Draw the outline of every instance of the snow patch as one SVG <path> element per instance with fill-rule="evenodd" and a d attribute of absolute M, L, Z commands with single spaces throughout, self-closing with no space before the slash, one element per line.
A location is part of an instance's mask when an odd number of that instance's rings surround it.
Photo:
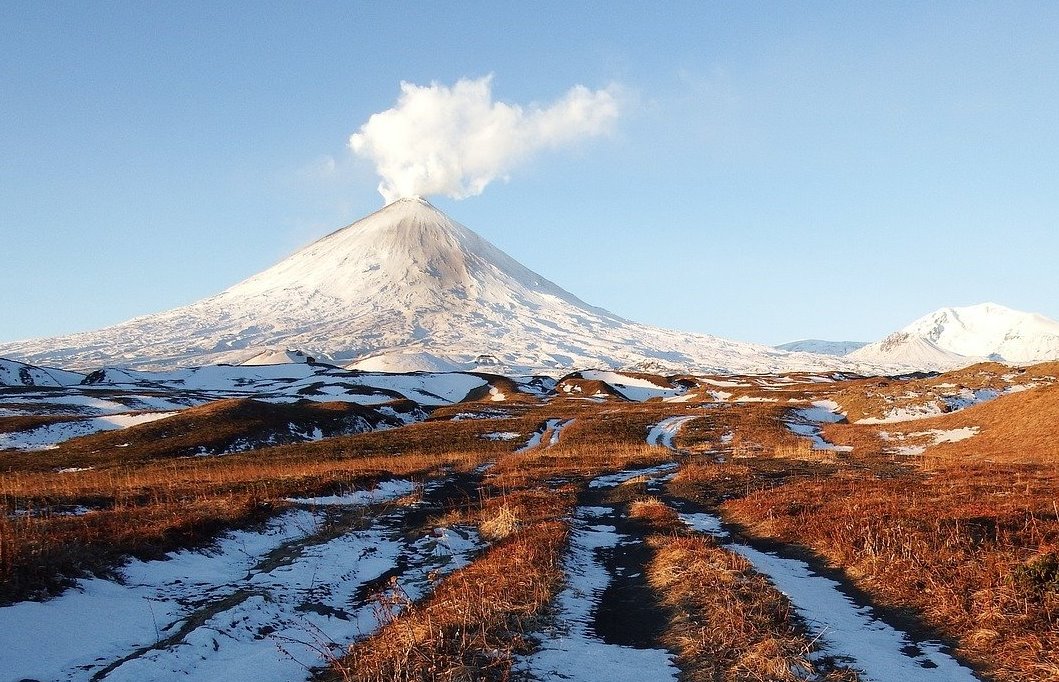
<path fill-rule="evenodd" d="M 724 548 L 744 556 L 756 570 L 767 577 L 791 602 L 821 646 L 810 657 L 816 659 L 831 655 L 860 671 L 865 682 L 888 682 L 899 679 L 905 682 L 972 682 L 977 679 L 972 672 L 943 651 L 940 643 L 914 640 L 907 634 L 876 618 L 870 607 L 857 605 L 843 591 L 837 582 L 817 574 L 803 561 L 784 558 L 733 542 L 723 529 L 719 518 L 706 514 L 682 514 L 681 518 L 691 528 L 717 537 Z"/>
<path fill-rule="evenodd" d="M 650 428 L 646 440 L 648 445 L 664 447 L 674 451 L 673 439 L 684 425 L 697 417 L 693 415 L 691 416 L 679 416 L 667 418 Z"/>
<path fill-rule="evenodd" d="M 556 621 L 553 627 L 540 635 L 537 650 L 519 662 L 517 669 L 539 680 L 558 679 L 586 682 L 599 680 L 630 682 L 677 680 L 679 672 L 669 652 L 655 649 L 638 649 L 607 644 L 592 629 L 594 614 L 610 581 L 610 576 L 600 559 L 599 551 L 615 548 L 626 539 L 605 521 L 612 511 L 605 507 L 579 507 L 574 519 L 569 551 L 562 562 L 568 583 L 555 599 Z"/>
<path fill-rule="evenodd" d="M 838 423 L 845 419 L 844 415 L 836 412 L 838 405 L 832 401 L 818 401 L 810 407 L 796 409 L 789 411 L 789 417 L 784 423 L 791 432 L 799 436 L 811 438 L 813 450 L 840 452 L 849 452 L 853 450 L 852 446 L 839 446 L 831 443 L 823 438 L 822 430 L 819 424 L 826 423 Z"/>
<path fill-rule="evenodd" d="M 355 491 L 344 495 L 338 495 L 302 498 L 286 498 L 286 501 L 305 506 L 353 506 L 374 504 L 399 498 L 410 494 L 415 491 L 416 485 L 410 481 L 397 479 L 380 482 L 375 488 L 368 490 Z"/>
<path fill-rule="evenodd" d="M 120 414 L 51 424 L 24 431 L 0 433 L 0 450 L 11 449 L 29 451 L 53 449 L 61 443 L 73 438 L 104 431 L 125 429 L 129 427 L 162 419 L 175 415 L 178 412 L 154 412 L 152 413 Z"/>
<path fill-rule="evenodd" d="M 481 438 L 486 440 L 501 441 L 511 441 L 519 438 L 523 434 L 516 432 L 491 432 L 489 433 L 482 434 Z"/>

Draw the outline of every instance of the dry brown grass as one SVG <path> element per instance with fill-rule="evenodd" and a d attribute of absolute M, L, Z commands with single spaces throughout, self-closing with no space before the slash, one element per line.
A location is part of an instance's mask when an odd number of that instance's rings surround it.
<path fill-rule="evenodd" d="M 919 467 L 946 466 L 961 462 L 1059 465 L 1059 384 L 1043 386 L 1008 395 L 960 410 L 935 417 L 877 424 L 828 424 L 823 427 L 823 436 L 833 443 L 854 446 L 854 459 L 891 458 Z M 953 443 L 935 444 L 931 431 L 945 431 L 969 427 L 978 431 L 973 437 Z M 927 450 L 921 455 L 910 456 L 886 454 L 898 446 L 922 445 Z"/>
<path fill-rule="evenodd" d="M 537 404 L 539 401 L 537 397 L 531 394 L 522 392 L 516 383 L 509 378 L 497 375 L 479 374 L 482 378 L 486 379 L 487 383 L 470 391 L 462 402 L 457 404 L 461 409 L 466 409 L 469 403 L 480 402 L 493 406 L 502 405 L 509 408 L 512 404 Z M 498 393 L 504 396 L 503 401 L 495 401 L 494 396 Z"/>
<path fill-rule="evenodd" d="M 656 554 L 648 570 L 649 583 L 676 614 L 669 627 L 666 639 L 678 651 L 688 679 L 698 681 L 764 679 L 795 682 L 811 669 L 806 657 L 809 641 L 801 636 L 791 622 L 789 606 L 762 577 L 753 573 L 745 559 L 719 548 L 708 537 L 680 537 L 655 537 L 650 540 Z"/>
<path fill-rule="evenodd" d="M 698 460 L 684 463 L 674 478 L 674 482 L 699 483 L 722 481 L 727 482 L 745 479 L 755 471 L 744 462 L 718 462 Z"/>
<path fill-rule="evenodd" d="M 405 608 L 371 637 L 350 647 L 348 656 L 333 665 L 343 680 L 381 681 L 420 680 L 508 680 L 515 653 L 528 649 L 523 635 L 556 593 L 562 581 L 561 556 L 568 534 L 567 525 L 559 520 L 535 524 L 509 535 L 471 564 L 443 580 L 429 597 L 419 604 L 400 603 Z"/>
<path fill-rule="evenodd" d="M 0 497 L 8 514 L 16 509 L 38 510 L 41 514 L 11 518 L 5 514 L 0 525 L 0 600 L 42 596 L 62 586 L 71 577 L 103 571 L 128 554 L 152 554 L 207 540 L 221 530 L 256 520 L 264 513 L 281 507 L 283 497 L 322 494 L 368 486 L 392 476 L 422 478 L 450 469 L 467 472 L 490 455 L 492 443 L 478 439 L 459 422 L 452 428 L 419 426 L 411 440 L 430 449 L 403 453 L 395 446 L 406 441 L 394 430 L 216 457 L 158 460 L 62 474 L 50 471 L 7 472 L 0 480 Z M 80 504 L 96 510 L 75 518 L 47 513 L 51 508 Z M 478 441 L 481 449 L 444 449 L 447 443 L 458 445 Z M 456 436 L 446 441 L 446 431 Z"/>
<path fill-rule="evenodd" d="M 296 442 L 303 439 L 292 432 L 292 427 L 304 433 L 318 429 L 327 436 L 363 430 L 364 425 L 375 426 L 383 417 L 372 408 L 344 402 L 275 404 L 246 399 L 227 399 L 188 409 L 170 417 L 115 431 L 105 431 L 68 440 L 52 450 L 25 453 L 9 452 L 0 456 L 0 466 L 7 470 L 44 471 L 60 467 L 89 467 L 126 466 L 140 461 L 188 456 L 202 453 L 215 454 L 237 447 L 244 449 L 272 444 Z M 411 403 L 405 401 L 389 403 L 392 409 L 410 409 Z"/>
<path fill-rule="evenodd" d="M 643 497 L 632 502 L 629 506 L 629 516 L 646 524 L 655 532 L 676 533 L 681 532 L 686 528 L 675 509 L 666 504 L 660 499 L 656 497 Z"/>
<path fill-rule="evenodd" d="M 576 499 L 577 485 L 544 485 L 541 477 L 520 479 L 528 487 L 516 487 L 512 478 L 494 468 L 486 475 L 477 506 L 450 511 L 441 522 L 477 522 L 482 535 L 496 543 L 471 564 L 440 582 L 434 592 L 416 604 L 398 595 L 380 597 L 384 625 L 375 635 L 351 647 L 348 656 L 333 665 L 335 674 L 346 680 L 461 680 L 508 679 L 514 655 L 529 648 L 524 635 L 556 593 L 562 581 L 561 554 L 567 542 L 568 520 Z"/>
<path fill-rule="evenodd" d="M 715 458 L 719 455 L 729 456 L 731 452 L 731 439 L 724 439 L 727 435 L 732 434 L 734 419 L 729 406 L 720 405 L 698 409 L 700 410 L 690 413 L 696 418 L 686 421 L 674 438 L 674 446 L 683 452 L 709 454 Z"/>
<path fill-rule="evenodd" d="M 584 418 L 578 438 L 595 433 L 607 434 L 597 445 L 570 445 L 565 434 L 562 446 L 526 453 L 511 452 L 522 443 L 484 440 L 482 433 L 511 430 L 530 434 L 543 420 L 564 415 L 544 406 L 509 419 L 425 422 L 393 430 L 262 449 L 219 457 L 152 458 L 150 441 L 117 450 L 129 459 L 116 459 L 111 448 L 92 470 L 58 473 L 50 468 L 82 465 L 85 460 L 65 455 L 84 452 L 78 448 L 31 454 L 45 458 L 22 467 L 21 456 L 4 458 L 8 470 L 0 480 L 0 499 L 9 513 L 16 509 L 48 510 L 60 506 L 83 505 L 97 510 L 75 520 L 52 514 L 5 520 L 0 527 L 0 599 L 48 593 L 71 577 L 102 570 L 119 560 L 121 554 L 176 548 L 257 517 L 262 503 L 278 508 L 283 497 L 324 494 L 367 485 L 392 476 L 423 478 L 447 469 L 467 471 L 490 459 L 500 459 L 491 484 L 508 493 L 532 486 L 548 477 L 582 477 L 641 463 L 655 463 L 668 454 L 642 444 L 647 425 L 657 419 L 655 411 L 640 415 L 631 429 L 612 429 L 613 418 L 594 419 L 596 405 L 578 405 L 568 414 Z M 223 431 L 238 427 L 239 416 L 223 405 L 201 410 L 196 419 L 211 418 L 210 429 Z M 509 509 L 517 526 L 534 515 L 525 492 Z M 497 533 L 502 532 L 500 510 L 490 508 Z M 194 438 L 194 431 L 179 437 Z"/>
<path fill-rule="evenodd" d="M 494 470 L 497 484 L 513 488 L 526 487 L 534 482 L 548 479 L 585 480 L 606 472 L 613 472 L 625 469 L 659 464 L 672 460 L 672 453 L 663 449 L 641 445 L 605 445 L 574 443 L 550 448 L 540 448 L 521 453 L 514 453 L 500 457 Z"/>
<path fill-rule="evenodd" d="M 966 466 L 937 472 L 929 478 L 908 476 L 879 479 L 868 473 L 852 473 L 823 479 L 805 479 L 725 503 L 725 512 L 757 534 L 809 547 L 846 571 L 858 585 L 886 605 L 919 613 L 928 624 L 958 643 L 958 651 L 997 679 L 1054 680 L 1059 668 L 1059 585 L 1033 578 L 1034 568 L 1059 546 L 1059 517 L 1054 506 L 1059 474 L 1054 468 Z"/>
<path fill-rule="evenodd" d="M 1056 460 L 1059 389 L 1039 388 L 932 420 L 874 426 L 839 424 L 824 427 L 827 439 L 856 446 L 853 455 L 833 461 L 782 425 L 787 403 L 747 403 L 704 409 L 682 404 L 561 400 L 548 404 L 477 403 L 440 409 L 430 421 L 394 430 L 263 449 L 223 457 L 155 459 L 131 447 L 128 460 L 100 454 L 93 470 L 61 474 L 44 468 L 78 465 L 61 450 L 37 454 L 55 459 L 31 466 L 6 456 L 0 492 L 7 510 L 81 504 L 102 510 L 83 516 L 6 517 L 0 523 L 0 599 L 52 590 L 66 576 L 106 570 L 128 553 L 147 555 L 206 541 L 226 527 L 255 522 L 282 507 L 282 497 L 323 494 L 393 476 L 423 478 L 495 461 L 480 498 L 444 512 L 451 521 L 474 522 L 496 545 L 478 561 L 440 583 L 436 592 L 354 649 L 337 670 L 354 679 L 500 679 L 509 671 L 511 652 L 522 646 L 521 633 L 558 587 L 558 564 L 575 487 L 602 473 L 674 460 L 674 453 L 644 444 L 648 428 L 668 416 L 696 414 L 677 438 L 679 446 L 692 452 L 667 490 L 709 505 L 727 500 L 725 512 L 754 533 L 814 549 L 848 574 L 877 601 L 915 614 L 960 645 L 959 651 L 997 679 L 1059 680 L 1059 512 L 1055 506 L 1059 479 Z M 652 582 L 679 616 L 669 633 L 691 667 L 703 670 L 723 659 L 723 676 L 690 679 L 756 679 L 778 673 L 780 660 L 798 661 L 800 632 L 767 584 L 711 541 L 682 533 L 671 510 L 633 483 L 616 491 L 641 523 L 655 530 Z M 879 430 L 951 428 L 978 425 L 982 433 L 967 441 L 933 448 L 912 467 L 885 454 Z M 515 452 L 526 441 L 485 441 L 482 434 L 509 430 L 528 436 L 551 418 L 574 419 L 557 446 Z M 877 379 L 860 379 L 843 384 L 785 386 L 781 398 L 809 399 L 829 392 L 875 392 Z M 511 415 L 501 419 L 448 421 L 457 412 L 497 408 Z M 726 432 L 733 432 L 728 462 L 717 464 L 712 451 Z"/>
<path fill-rule="evenodd" d="M 70 578 L 88 573 L 106 574 L 126 557 L 157 558 L 175 547 L 193 546 L 207 542 L 219 531 L 263 520 L 275 512 L 276 507 L 251 495 L 244 494 L 131 507 L 118 507 L 81 516 L 12 517 L 0 516 L 0 602 L 45 595 L 66 586 Z"/>
<path fill-rule="evenodd" d="M 815 672 L 807 657 L 813 644 L 793 615 L 789 601 L 762 576 L 754 571 L 747 560 L 718 546 L 711 537 L 688 534 L 675 511 L 656 497 L 633 502 L 629 514 L 647 524 L 656 533 L 647 539 L 654 553 L 647 570 L 648 581 L 671 615 L 663 641 L 679 654 L 684 679 L 694 682 L 761 680 L 792 682 L 803 680 Z M 828 679 L 855 680 L 856 676 L 836 674 Z"/>
<path fill-rule="evenodd" d="M 951 462 L 974 461 L 1059 465 L 1059 385 L 1051 385 L 1003 396 L 991 401 L 939 418 L 901 425 L 906 429 L 921 431 L 929 429 L 950 429 L 962 427 L 977 427 L 981 430 L 972 438 L 954 443 L 943 443 L 929 449 L 927 453 L 931 459 Z"/>
<path fill-rule="evenodd" d="M 499 540 L 507 537 L 517 531 L 521 523 L 518 508 L 513 505 L 503 504 L 495 510 L 494 514 L 483 520 L 479 525 L 479 529 L 482 535 L 490 540 Z"/>
<path fill-rule="evenodd" d="M 73 421 L 78 417 L 59 415 L 26 415 L 24 416 L 14 416 L 0 417 L 0 433 L 16 432 L 27 430 L 58 423 Z"/>
<path fill-rule="evenodd" d="M 684 466 L 668 489 L 707 504 L 722 502 L 728 517 L 741 523 L 753 534 L 811 548 L 841 568 L 880 603 L 915 615 L 959 646 L 959 652 L 996 679 L 1055 680 L 1059 670 L 1059 579 L 1051 579 L 1059 538 L 1059 514 L 1055 490 L 1059 490 L 1059 469 L 1055 467 L 1059 417 L 1059 388 L 1046 385 L 933 419 L 881 425 L 834 424 L 824 426 L 825 439 L 855 446 L 853 454 L 831 464 L 811 458 L 798 462 L 782 459 L 785 438 L 779 412 L 767 406 L 734 407 L 737 453 L 753 454 L 720 465 L 697 458 Z M 919 431 L 954 428 L 979 425 L 981 432 L 969 440 L 932 447 L 920 458 L 890 456 L 878 431 Z"/>
<path fill-rule="evenodd" d="M 601 398 L 611 401 L 625 401 L 624 397 L 610 385 L 601 381 L 584 379 L 579 376 L 570 376 L 562 378 L 556 387 L 556 393 L 559 398 L 568 398 L 572 400 L 580 400 L 586 398 Z"/>
<path fill-rule="evenodd" d="M 1015 368 L 996 363 L 980 363 L 969 367 L 935 376 L 920 378 L 873 378 L 844 383 L 832 398 L 839 403 L 851 422 L 866 418 L 883 418 L 891 409 L 898 408 L 932 405 L 943 410 L 947 409 L 943 398 L 957 395 L 962 388 L 1003 390 L 1013 385 L 1031 385 L 1041 383 L 1054 383 L 1059 375 L 1059 363 L 1051 362 L 1020 368 Z"/>
<path fill-rule="evenodd" d="M 731 451 L 734 458 L 779 456 L 795 459 L 823 459 L 828 453 L 813 451 L 809 439 L 793 434 L 785 425 L 783 421 L 791 406 L 754 403 L 731 406 L 728 411 L 734 425 Z"/>

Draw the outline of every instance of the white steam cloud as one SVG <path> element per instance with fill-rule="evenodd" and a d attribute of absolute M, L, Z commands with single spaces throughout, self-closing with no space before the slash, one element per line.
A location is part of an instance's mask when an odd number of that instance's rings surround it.
<path fill-rule="evenodd" d="M 382 180 L 378 188 L 387 203 L 409 196 L 444 195 L 458 199 L 479 195 L 490 182 L 507 174 L 541 148 L 557 148 L 581 138 L 601 135 L 609 132 L 619 113 L 619 102 L 614 88 L 592 91 L 580 85 L 573 87 L 559 100 L 547 106 L 531 105 L 527 107 L 495 101 L 492 96 L 492 75 L 477 79 L 460 79 L 452 88 L 432 82 L 428 87 L 402 81 L 400 97 L 393 108 L 373 115 L 349 140 L 349 146 L 356 155 L 371 160 Z"/>

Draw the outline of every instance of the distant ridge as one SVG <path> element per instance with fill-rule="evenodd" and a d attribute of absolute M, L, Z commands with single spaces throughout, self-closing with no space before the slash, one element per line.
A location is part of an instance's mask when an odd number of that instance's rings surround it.
<path fill-rule="evenodd" d="M 831 341 L 815 339 L 807 339 L 785 343 L 775 346 L 778 349 L 791 352 L 805 352 L 837 356 L 843 356 L 868 344 L 868 342 L 850 341 Z"/>

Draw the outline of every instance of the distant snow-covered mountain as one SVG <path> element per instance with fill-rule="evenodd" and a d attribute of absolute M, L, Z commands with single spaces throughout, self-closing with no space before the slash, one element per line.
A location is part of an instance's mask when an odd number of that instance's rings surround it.
<path fill-rule="evenodd" d="M 847 341 L 831 341 L 815 339 L 807 339 L 785 343 L 775 346 L 778 349 L 790 352 L 805 352 L 837 356 L 843 356 L 866 345 L 869 342 Z"/>
<path fill-rule="evenodd" d="M 423 199 L 413 198 L 398 201 L 307 246 L 276 265 L 212 297 L 171 311 L 140 317 L 112 327 L 61 337 L 0 344 L 0 354 L 33 362 L 89 369 L 110 366 L 162 369 L 220 363 L 303 361 L 309 357 L 352 368 L 391 371 L 470 369 L 480 367 L 495 371 L 528 371 L 598 367 L 641 369 L 652 371 L 709 371 L 856 370 L 859 366 L 845 359 L 784 351 L 703 334 L 677 332 L 635 323 L 590 305 L 522 265 L 467 228 L 456 223 Z"/>
<path fill-rule="evenodd" d="M 972 306 L 942 308 L 918 319 L 880 341 L 868 345 L 849 354 L 848 359 L 867 363 L 918 369 L 947 370 L 985 360 L 992 360 L 1023 365 L 1059 359 L 1059 323 L 1039 314 L 1017 311 L 991 302 Z"/>

